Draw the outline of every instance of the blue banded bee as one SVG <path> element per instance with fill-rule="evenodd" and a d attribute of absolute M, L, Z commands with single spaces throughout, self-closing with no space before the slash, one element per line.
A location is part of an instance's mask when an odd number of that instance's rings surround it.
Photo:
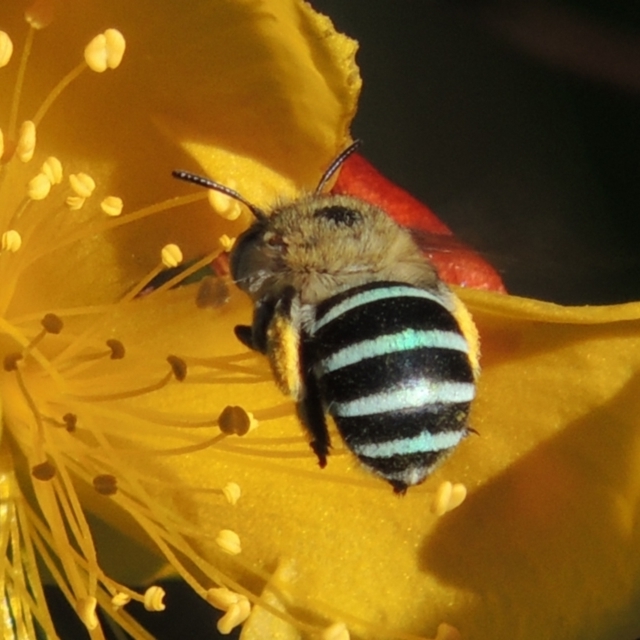
<path fill-rule="evenodd" d="M 364 467 L 388 481 L 396 493 L 404 493 L 408 487 L 420 483 L 469 432 L 467 420 L 478 374 L 478 337 L 470 315 L 424 257 L 408 231 L 398 225 L 381 209 L 351 196 L 324 194 L 323 189 L 332 176 L 357 147 L 357 141 L 343 152 L 326 171 L 314 193 L 274 207 L 268 214 L 225 186 L 185 172 L 174 172 L 174 176 L 223 192 L 248 206 L 257 220 L 237 239 L 230 257 L 231 274 L 238 287 L 250 296 L 254 305 L 253 324 L 236 326 L 235 334 L 245 346 L 267 355 L 278 387 L 296 401 L 298 416 L 311 437 L 311 446 L 323 468 L 331 446 L 326 417 L 331 415 L 343 440 Z"/>

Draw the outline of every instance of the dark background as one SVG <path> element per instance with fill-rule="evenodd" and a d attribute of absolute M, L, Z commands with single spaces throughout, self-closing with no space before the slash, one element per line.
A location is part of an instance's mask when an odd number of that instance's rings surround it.
<path fill-rule="evenodd" d="M 365 82 L 353 134 L 364 139 L 363 154 L 390 178 L 432 207 L 460 238 L 479 250 L 500 270 L 510 292 L 566 304 L 613 303 L 640 299 L 640 7 L 636 0 L 620 3 L 604 0 L 600 2 L 430 2 L 423 0 L 311 0 L 314 7 L 331 17 L 337 29 L 360 41 L 358 61 Z"/>
<path fill-rule="evenodd" d="M 410 0 L 311 0 L 314 8 L 332 17 L 337 29 L 360 41 L 358 61 L 365 84 L 353 134 L 365 140 L 363 152 L 384 174 L 432 207 L 460 238 L 478 249 L 499 269 L 511 293 L 569 304 L 597 304 L 640 300 L 640 13 L 637 0 L 621 3 L 606 0 L 544 3 L 535 1 L 481 2 Z M 167 583 L 167 610 L 162 614 L 139 614 L 157 638 L 215 639 L 214 611 L 181 584 Z M 86 638 L 86 633 L 59 597 L 55 597 L 61 638 Z"/>

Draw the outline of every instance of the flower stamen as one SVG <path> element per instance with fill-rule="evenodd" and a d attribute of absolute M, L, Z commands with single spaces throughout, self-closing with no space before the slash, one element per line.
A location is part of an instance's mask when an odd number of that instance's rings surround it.
<path fill-rule="evenodd" d="M 215 540 L 216 544 L 224 551 L 230 555 L 236 555 L 240 554 L 242 549 L 241 546 L 240 538 L 235 531 L 228 529 L 220 530 Z"/>
<path fill-rule="evenodd" d="M 150 587 L 145 591 L 144 598 L 144 606 L 146 610 L 156 612 L 165 610 L 166 606 L 163 601 L 166 594 L 162 587 L 154 585 Z"/>
<path fill-rule="evenodd" d="M 464 484 L 459 483 L 453 484 L 448 481 L 444 481 L 439 486 L 433 499 L 431 506 L 431 512 L 437 516 L 441 516 L 461 505 L 465 499 L 467 494 L 467 490 Z"/>

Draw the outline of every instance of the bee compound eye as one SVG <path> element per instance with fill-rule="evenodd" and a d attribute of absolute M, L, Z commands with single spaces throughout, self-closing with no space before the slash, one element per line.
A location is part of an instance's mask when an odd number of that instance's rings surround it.
<path fill-rule="evenodd" d="M 319 218 L 323 218 L 332 222 L 337 225 L 351 227 L 361 222 L 363 216 L 355 209 L 339 205 L 330 205 L 332 206 L 323 207 L 315 211 L 314 217 Z"/>

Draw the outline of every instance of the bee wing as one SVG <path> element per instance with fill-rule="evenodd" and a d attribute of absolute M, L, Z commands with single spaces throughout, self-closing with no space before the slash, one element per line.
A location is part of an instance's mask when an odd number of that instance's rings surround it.
<path fill-rule="evenodd" d="M 304 396 L 304 384 L 301 372 L 301 334 L 300 303 L 299 298 L 293 288 L 288 288 L 276 304 L 273 315 L 267 330 L 267 351 L 275 381 L 282 392 L 298 400 Z"/>

